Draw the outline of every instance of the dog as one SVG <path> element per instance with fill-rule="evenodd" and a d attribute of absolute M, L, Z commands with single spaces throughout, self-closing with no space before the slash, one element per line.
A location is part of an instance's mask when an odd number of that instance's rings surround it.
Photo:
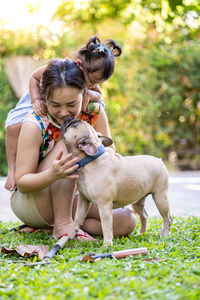
<path fill-rule="evenodd" d="M 103 231 L 104 245 L 112 245 L 113 235 L 113 228 L 112 209 L 122 207 L 131 204 L 134 211 L 139 215 L 141 224 L 140 233 L 146 232 L 147 218 L 147 214 L 144 208 L 145 198 L 148 194 L 151 194 L 160 213 L 163 219 L 163 227 L 161 235 L 166 236 L 168 235 L 172 221 L 167 194 L 168 186 L 168 172 L 164 164 L 161 159 L 150 155 L 122 156 L 109 147 L 114 142 L 110 138 L 103 136 L 94 130 L 94 128 L 86 122 L 73 117 L 68 116 L 62 121 L 61 128 L 62 137 L 69 153 L 72 153 L 73 157 L 79 157 L 78 183 L 79 198 L 72 231 L 69 233 L 69 237 L 73 239 L 86 217 L 91 203 L 95 203 L 98 207 Z"/>

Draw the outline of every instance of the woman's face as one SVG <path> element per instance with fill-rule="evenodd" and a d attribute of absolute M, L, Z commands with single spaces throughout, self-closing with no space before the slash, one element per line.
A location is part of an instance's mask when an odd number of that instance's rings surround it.
<path fill-rule="evenodd" d="M 47 109 L 50 114 L 59 125 L 60 125 L 62 121 L 65 117 L 69 115 L 72 116 L 76 116 L 80 113 L 82 105 L 82 97 L 83 99 L 82 91 L 77 88 L 68 86 L 68 87 L 57 88 L 53 90 L 51 97 L 46 101 Z"/>

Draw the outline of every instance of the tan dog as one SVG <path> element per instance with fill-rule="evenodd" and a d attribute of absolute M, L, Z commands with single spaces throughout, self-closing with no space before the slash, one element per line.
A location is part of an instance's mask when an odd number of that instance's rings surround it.
<path fill-rule="evenodd" d="M 115 152 L 110 148 L 105 148 L 105 152 L 79 170 L 78 188 L 80 196 L 75 217 L 73 230 L 69 235 L 70 238 L 74 238 L 78 230 L 83 223 L 90 207 L 91 201 L 97 205 L 99 212 L 103 231 L 104 245 L 111 245 L 113 237 L 113 230 L 112 209 L 132 204 L 133 210 L 139 215 L 141 223 L 140 233 L 146 232 L 147 215 L 144 209 L 145 196 L 151 194 L 163 219 L 164 226 L 161 235 L 167 236 L 169 231 L 172 220 L 169 209 L 169 204 L 167 195 L 168 185 L 168 173 L 166 168 L 161 159 L 147 155 L 142 155 L 123 157 Z M 68 116 L 63 120 L 61 128 L 63 139 L 69 152 L 75 157 L 82 159 L 87 155 L 90 159 L 98 153 L 98 149 L 112 144 L 112 139 L 101 136 L 86 122 Z"/>

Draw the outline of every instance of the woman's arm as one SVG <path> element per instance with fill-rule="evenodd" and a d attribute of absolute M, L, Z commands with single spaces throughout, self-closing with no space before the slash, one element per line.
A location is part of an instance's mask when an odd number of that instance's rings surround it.
<path fill-rule="evenodd" d="M 42 138 L 40 128 L 35 124 L 31 122 L 25 121 L 22 126 L 19 138 L 17 153 L 16 168 L 16 183 L 18 188 L 20 192 L 25 193 L 29 193 L 38 191 L 43 189 L 51 184 L 55 181 L 60 178 L 66 178 L 75 179 L 79 176 L 75 175 L 70 175 L 78 166 L 71 167 L 75 162 L 76 164 L 77 159 L 71 159 L 71 155 L 69 154 L 62 157 L 62 152 L 58 153 L 58 155 L 56 159 L 52 161 L 52 165 L 44 171 L 37 173 L 40 147 L 42 142 Z"/>
<path fill-rule="evenodd" d="M 111 139 L 111 134 L 110 132 L 108 120 L 105 110 L 101 107 L 99 115 L 96 123 L 95 128 L 96 131 L 101 133 L 104 136 L 110 137 Z M 113 143 L 110 147 L 114 149 L 115 151 L 115 147 Z"/>

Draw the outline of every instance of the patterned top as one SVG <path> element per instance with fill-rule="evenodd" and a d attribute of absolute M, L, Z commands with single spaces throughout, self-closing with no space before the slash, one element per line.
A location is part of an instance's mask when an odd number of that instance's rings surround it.
<path fill-rule="evenodd" d="M 33 116 L 36 118 L 39 123 L 42 133 L 43 142 L 40 148 L 39 162 L 53 149 L 55 145 L 61 138 L 61 133 L 60 126 L 54 122 L 53 117 L 49 114 L 47 114 L 47 116 L 41 118 L 33 112 Z M 77 118 L 81 120 L 83 120 L 87 122 L 94 127 L 98 118 L 98 117 L 100 110 L 100 104 L 97 102 L 90 102 L 85 112 L 83 111 L 79 114 Z"/>
<path fill-rule="evenodd" d="M 86 111 L 81 111 L 81 113 L 76 117 L 79 119 L 85 121 L 90 124 L 90 125 L 94 127 L 98 118 L 98 117 L 100 110 L 100 106 L 98 102 L 90 102 L 87 107 Z"/>

